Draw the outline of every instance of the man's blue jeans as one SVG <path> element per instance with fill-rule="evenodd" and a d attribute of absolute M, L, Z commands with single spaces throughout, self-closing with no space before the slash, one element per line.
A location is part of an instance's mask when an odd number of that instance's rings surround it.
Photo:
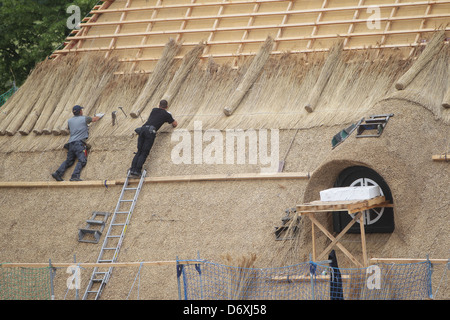
<path fill-rule="evenodd" d="M 76 159 L 79 159 L 72 174 L 71 178 L 80 178 L 81 171 L 87 163 L 87 159 L 85 153 L 85 148 L 86 150 L 85 144 L 81 141 L 74 141 L 69 144 L 67 156 L 66 160 L 63 162 L 56 172 L 60 176 L 62 177 L 67 169 L 73 165 Z"/>

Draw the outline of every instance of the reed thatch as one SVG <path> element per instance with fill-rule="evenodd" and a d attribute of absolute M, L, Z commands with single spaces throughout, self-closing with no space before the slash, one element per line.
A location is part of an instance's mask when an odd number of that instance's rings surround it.
<path fill-rule="evenodd" d="M 340 57 L 343 49 L 344 42 L 345 41 L 341 40 L 331 48 L 328 56 L 323 66 L 320 74 L 316 83 L 311 91 L 309 95 L 308 102 L 305 106 L 305 110 L 310 113 L 314 111 L 325 87 L 327 84 L 332 74 L 339 62 Z"/>
<path fill-rule="evenodd" d="M 338 120 L 330 120 L 322 113 L 323 125 L 308 126 L 308 118 L 320 113 L 321 105 L 311 114 L 306 113 L 301 102 L 296 105 L 306 117 L 292 120 L 296 125 L 306 125 L 297 134 L 287 159 L 286 171 L 312 172 L 310 180 L 286 180 L 166 183 L 146 184 L 141 192 L 119 256 L 119 262 L 191 259 L 200 251 L 203 258 L 220 262 L 224 251 L 236 256 L 256 251 L 258 267 L 279 267 L 307 261 L 311 250 L 311 226 L 306 219 L 302 219 L 296 240 L 274 241 L 273 228 L 278 225 L 286 207 L 318 199 L 319 191 L 332 186 L 338 173 L 348 165 L 362 164 L 373 168 L 385 178 L 395 196 L 395 233 L 366 235 L 369 257 L 421 257 L 441 258 L 448 254 L 448 204 L 447 189 L 450 166 L 430 160 L 431 154 L 448 148 L 449 125 L 435 118 L 435 113 L 419 102 L 391 97 L 376 102 L 361 114 L 396 113 L 379 139 L 357 139 L 354 134 L 336 149 L 331 149 L 330 139 L 345 126 L 339 123 L 334 126 L 328 123 L 353 118 L 351 104 L 340 105 L 342 115 L 332 111 L 327 117 L 338 115 Z M 72 262 L 75 254 L 78 262 L 94 262 L 98 255 L 99 246 L 77 242 L 77 232 L 94 211 L 113 211 L 121 190 L 119 186 L 77 187 L 75 182 L 73 187 L 18 188 L 1 190 L 2 220 L 0 235 L 4 241 L 0 255 L 1 261 L 24 262 Z M 430 106 L 440 105 L 443 93 L 435 95 L 444 85 L 447 73 L 436 72 L 447 57 L 440 53 L 404 91 L 396 92 L 394 86 L 401 69 L 406 69 L 412 61 L 403 61 L 394 55 L 380 56 L 375 60 L 375 52 L 368 51 L 363 55 L 344 55 L 347 63 L 339 66 L 344 80 L 329 78 L 342 86 L 339 91 L 325 90 L 328 94 L 356 104 L 361 95 L 350 90 L 365 88 L 358 78 L 369 80 L 367 87 L 376 83 L 376 79 L 370 81 L 370 74 L 387 82 L 378 86 L 390 94 L 407 93 L 422 87 L 422 97 L 431 94 Z M 107 111 L 118 110 L 118 124 L 112 126 L 107 116 L 91 127 L 93 148 L 82 174 L 82 179 L 105 181 L 124 177 L 135 150 L 136 137 L 129 133 L 140 120 L 124 116 L 106 93 L 99 98 L 97 108 Z M 61 147 L 68 137 L 23 135 L 1 136 L 0 175 L 2 181 L 50 181 L 50 174 L 67 155 Z M 273 86 L 274 80 L 298 89 L 308 76 L 312 88 L 325 60 L 287 54 L 268 60 L 265 69 L 242 103 L 256 102 L 256 96 L 271 84 L 276 97 L 268 102 L 260 101 L 261 106 L 270 112 L 283 91 Z M 180 88 L 171 108 L 186 108 L 194 113 L 194 117 L 183 116 L 185 129 L 195 119 L 207 114 L 194 105 L 226 94 L 226 90 L 213 93 L 205 89 L 218 89 L 218 82 L 234 88 L 245 72 L 224 66 L 215 71 L 213 62 L 209 61 L 212 71 L 198 67 L 194 69 Z M 171 131 L 164 130 L 158 135 L 148 161 L 148 176 L 248 172 L 256 172 L 260 167 L 251 165 L 175 165 L 170 161 Z M 177 299 L 177 284 L 174 266 L 145 268 L 141 269 L 140 295 L 141 299 Z M 126 299 L 138 269 L 116 268 L 104 291 L 101 299 Z M 222 106 L 210 105 L 210 109 L 221 115 L 209 118 L 213 123 L 204 122 L 204 127 L 222 128 L 220 119 L 232 120 L 241 109 L 230 118 L 223 115 Z M 58 270 L 55 286 L 56 299 L 64 299 L 67 290 L 65 270 Z M 358 235 L 347 235 L 342 240 L 343 245 L 358 257 L 361 245 Z M 293 129 L 280 130 L 280 154 L 291 145 Z M 175 71 L 173 67 L 149 103 L 157 102 Z M 117 75 L 107 87 L 109 92 L 115 92 L 114 85 L 124 89 L 126 76 Z M 244 297 L 252 296 L 249 284 L 234 287 Z M 330 242 L 317 233 L 316 243 L 319 248 L 326 248 Z M 317 218 L 332 231 L 330 215 L 324 214 Z M 91 270 L 82 270 L 82 289 L 86 287 Z M 339 256 L 340 267 L 354 268 L 343 256 Z M 249 120 L 240 114 L 243 126 L 257 123 L 255 118 Z M 449 298 L 449 290 L 442 287 L 439 297 Z M 138 91 L 147 79 L 143 78 L 130 92 Z M 292 111 L 289 104 L 276 112 Z M 240 123 L 227 122 L 231 129 Z M 126 93 L 126 99 L 132 100 L 133 93 Z M 46 146 L 41 145 L 40 138 L 45 138 Z M 440 275 L 435 267 L 433 277 Z M 299 76 L 299 65 L 304 73 Z M 69 292 L 70 300 L 75 293 Z M 188 106 L 182 104 L 185 98 Z"/>
<path fill-rule="evenodd" d="M 20 121 L 23 121 L 38 98 L 43 84 L 46 81 L 43 81 L 48 70 L 48 65 L 45 61 L 36 65 L 36 66 L 30 73 L 30 75 L 25 83 L 7 102 L 2 108 L 0 124 L 0 135 L 4 135 L 7 134 L 12 135 L 15 133 L 14 129 L 21 125 Z"/>
<path fill-rule="evenodd" d="M 42 134 L 45 127 L 58 105 L 63 98 L 67 99 L 70 92 L 67 88 L 72 79 L 75 74 L 80 62 L 80 57 L 77 56 L 73 57 L 66 57 L 57 59 L 52 61 L 54 65 L 58 65 L 58 71 L 49 73 L 54 77 L 54 85 L 46 87 L 47 90 L 51 89 L 51 91 L 43 91 L 42 100 L 45 101 L 45 105 L 39 115 L 33 128 L 33 132 L 37 135 Z M 65 96 L 63 95 L 67 92 Z"/>
<path fill-rule="evenodd" d="M 450 109 L 443 107 L 442 104 L 445 100 L 445 96 L 447 88 L 447 83 L 450 72 L 448 67 L 449 63 L 450 48 L 447 44 L 439 51 L 427 65 L 421 70 L 419 75 L 415 77 L 413 81 L 403 90 L 392 92 L 384 98 L 389 99 L 402 99 L 414 103 L 418 103 L 433 114 L 436 120 L 442 121 L 447 124 L 450 123 Z"/>
<path fill-rule="evenodd" d="M 71 108 L 77 104 L 83 106 L 83 113 L 87 115 L 91 114 L 96 103 L 103 90 L 112 78 L 119 65 L 117 59 L 106 59 L 101 55 L 97 55 L 87 59 L 87 65 L 83 65 L 80 77 L 75 79 L 73 90 L 76 94 L 70 96 L 62 110 L 60 115 L 55 122 L 52 130 L 53 134 L 57 135 L 61 134 L 65 135 L 69 134 L 67 123 L 67 119 L 72 116 Z"/>
<path fill-rule="evenodd" d="M 46 81 L 39 93 L 39 98 L 31 111 L 27 116 L 20 128 L 19 133 L 23 135 L 28 135 L 34 127 L 37 133 L 40 125 L 38 122 L 43 123 L 47 120 L 57 103 L 62 93 L 70 80 L 69 74 L 74 71 L 74 66 L 75 68 L 77 59 L 71 59 L 67 57 L 62 57 L 51 62 L 53 66 L 49 67 L 47 74 L 42 78 Z"/>
<path fill-rule="evenodd" d="M 252 61 L 239 85 L 233 93 L 229 101 L 224 109 L 225 115 L 229 116 L 233 114 L 246 94 L 247 92 L 259 76 L 261 73 L 269 57 L 273 47 L 273 39 L 269 36 L 264 43 Z"/>
<path fill-rule="evenodd" d="M 445 31 L 441 30 L 434 33 L 428 43 L 425 49 L 408 71 L 396 82 L 395 86 L 397 90 L 404 90 L 420 72 L 439 52 L 443 48 L 445 39 L 446 39 Z"/>
<path fill-rule="evenodd" d="M 131 111 L 130 115 L 134 118 L 136 118 L 140 115 L 147 105 L 148 102 L 163 79 L 166 74 L 169 70 L 172 64 L 175 57 L 179 51 L 181 47 L 175 40 L 171 39 L 166 45 L 164 49 L 161 57 L 158 61 L 152 73 L 144 87 L 139 94 L 138 97 L 131 107 Z"/>
<path fill-rule="evenodd" d="M 204 43 L 200 43 L 187 53 L 184 57 L 178 69 L 168 87 L 162 98 L 167 101 L 169 105 L 170 105 L 174 98 L 177 93 L 178 93 L 179 89 L 192 69 L 197 65 L 200 60 L 200 56 L 204 49 L 205 45 Z"/>
<path fill-rule="evenodd" d="M 439 51 L 405 90 L 395 91 L 395 84 L 421 53 L 419 49 L 406 61 L 398 51 L 370 49 L 360 52 L 343 50 L 312 114 L 301 107 L 307 104 L 328 59 L 326 55 L 285 54 L 269 57 L 259 75 L 245 94 L 231 117 L 224 115 L 223 110 L 246 76 L 255 58 L 247 57 L 237 69 L 227 65 L 219 65 L 211 59 L 198 61 L 199 46 L 184 59 L 185 67 L 173 64 L 164 73 L 145 106 L 156 106 L 161 98 L 171 96 L 170 110 L 178 122 L 180 128 L 193 129 L 195 121 L 201 121 L 203 130 L 213 129 L 224 130 L 231 128 L 248 129 L 272 128 L 285 129 L 303 129 L 325 125 L 329 126 L 351 123 L 365 116 L 375 102 L 381 99 L 394 96 L 412 100 L 419 99 L 440 121 L 450 122 L 449 109 L 442 106 L 447 88 L 448 66 L 448 45 Z M 86 115 L 92 115 L 96 112 L 105 113 L 105 117 L 90 129 L 92 141 L 104 136 L 129 136 L 149 116 L 149 112 L 143 105 L 137 118 L 127 116 L 144 89 L 156 75 L 136 74 L 123 75 L 115 73 L 117 62 L 115 57 L 107 58 L 90 55 L 84 55 L 44 62 L 34 70 L 27 81 L 2 109 L 0 116 L 0 134 L 5 134 L 12 120 L 23 137 L 10 136 L 12 143 L 1 145 L 2 150 L 36 151 L 61 148 L 65 142 L 66 126 L 74 104 L 84 105 Z M 15 116 L 23 102 L 39 88 L 40 96 L 37 96 L 26 116 Z M 112 115 L 114 111 L 119 125 L 112 126 Z M 53 132 L 53 138 L 35 135 L 48 134 Z M 161 133 L 171 129 L 163 126 Z M 27 138 L 32 129 L 34 137 Z M 423 91 L 424 86 L 430 91 Z M 38 72 L 45 68 L 46 72 Z"/>
<path fill-rule="evenodd" d="M 447 80 L 447 87 L 446 92 L 443 99 L 442 106 L 445 108 L 450 108 L 450 80 Z M 450 62 L 448 62 L 448 72 L 447 72 L 450 76 Z M 450 61 L 450 57 L 449 55 L 449 59 Z"/>

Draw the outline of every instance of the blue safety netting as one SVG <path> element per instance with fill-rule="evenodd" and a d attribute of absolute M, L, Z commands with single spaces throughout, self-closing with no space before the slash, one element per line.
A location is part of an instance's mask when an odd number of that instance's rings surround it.
<path fill-rule="evenodd" d="M 363 268 L 337 268 L 331 267 L 326 263 L 307 262 L 285 267 L 275 268 L 242 268 L 220 264 L 204 260 L 191 260 L 194 264 L 177 264 L 177 273 L 179 288 L 179 298 L 187 300 L 250 300 L 254 299 L 269 300 L 407 300 L 426 299 L 431 297 L 431 265 L 428 261 L 419 263 L 403 264 L 378 264 Z"/>

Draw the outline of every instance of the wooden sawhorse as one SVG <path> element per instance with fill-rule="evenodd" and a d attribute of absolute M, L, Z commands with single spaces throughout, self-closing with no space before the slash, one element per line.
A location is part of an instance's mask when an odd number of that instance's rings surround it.
<path fill-rule="evenodd" d="M 318 261 L 323 260 L 325 256 L 332 248 L 336 246 L 358 267 L 368 267 L 368 262 L 365 237 L 365 235 L 363 211 L 379 207 L 390 207 L 393 205 L 386 201 L 384 195 L 370 199 L 364 200 L 342 201 L 315 201 L 297 206 L 297 212 L 302 216 L 306 216 L 311 220 L 312 230 L 312 261 Z M 349 222 L 345 228 L 335 237 L 316 219 L 315 214 L 322 212 L 328 213 L 333 212 L 346 212 L 354 215 L 353 219 Z M 361 242 L 363 259 L 362 263 L 355 258 L 339 241 L 358 219 L 360 223 Z M 318 257 L 316 254 L 315 237 L 315 226 L 325 234 L 331 241 L 331 242 Z"/>

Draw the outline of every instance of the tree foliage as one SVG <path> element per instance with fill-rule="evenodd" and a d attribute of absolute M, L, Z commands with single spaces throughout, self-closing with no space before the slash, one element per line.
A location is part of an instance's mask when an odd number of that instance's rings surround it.
<path fill-rule="evenodd" d="M 100 0 L 0 0 L 0 94 L 6 91 L 12 87 L 13 81 L 19 86 L 25 81 L 30 72 L 38 62 L 42 61 L 47 57 L 62 44 L 71 31 L 68 27 L 66 23 L 71 14 L 66 12 L 69 5 L 77 5 L 80 9 L 82 19 L 93 7 Z"/>

